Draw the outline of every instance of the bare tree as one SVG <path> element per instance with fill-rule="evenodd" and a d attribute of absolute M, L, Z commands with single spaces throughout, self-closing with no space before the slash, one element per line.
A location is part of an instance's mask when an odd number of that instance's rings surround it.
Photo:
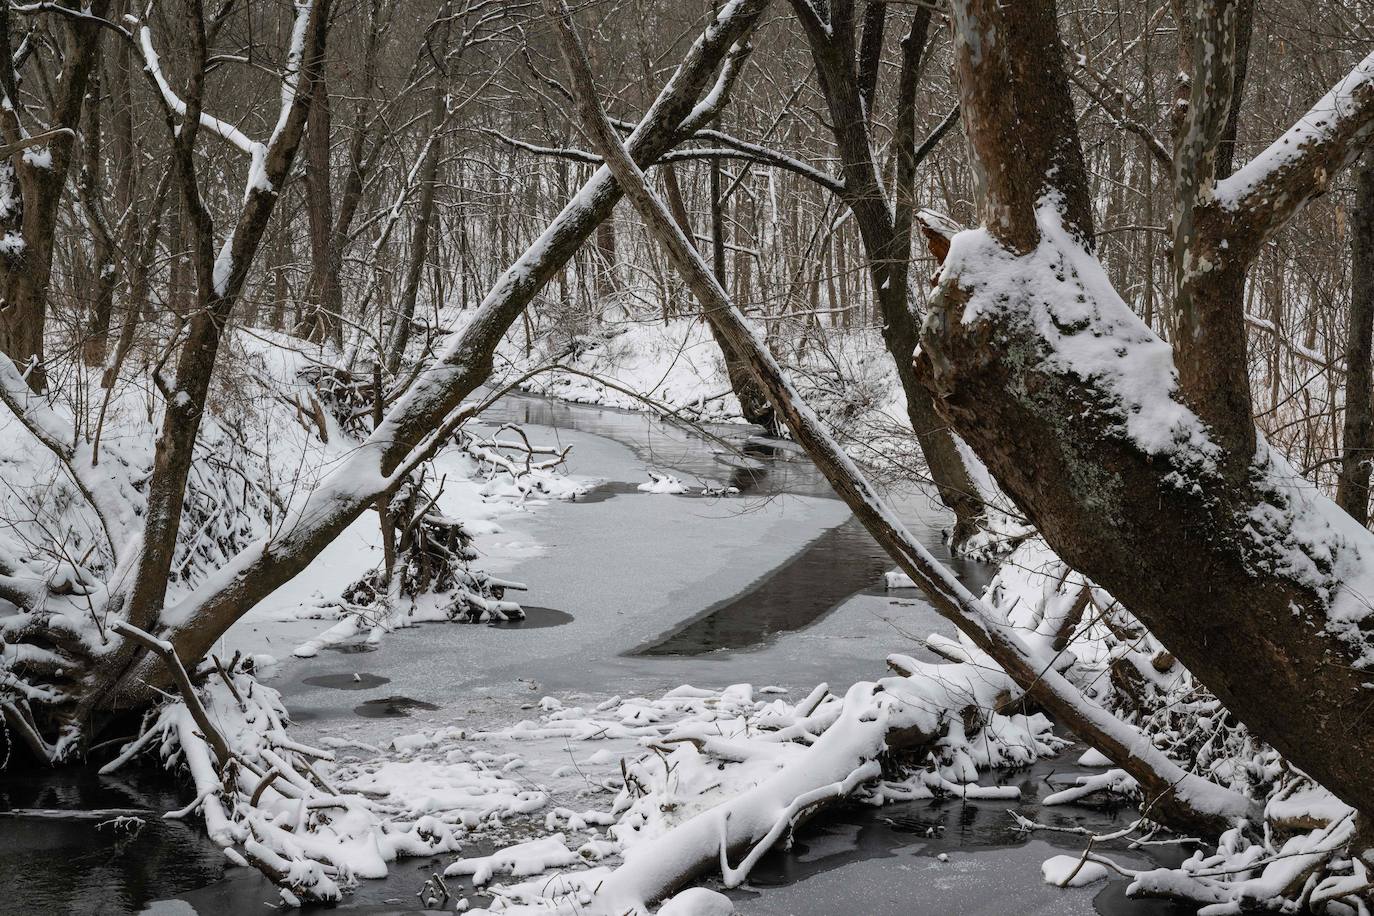
<path fill-rule="evenodd" d="M 1186 828 L 1216 829 L 1247 809 L 1246 801 L 1194 775 L 1185 774 L 1177 765 L 1146 744 L 1139 733 L 1092 702 L 1025 643 L 1015 630 L 971 593 L 912 537 L 786 378 L 782 370 L 662 202 L 652 193 L 642 171 L 625 151 L 597 99 L 592 75 L 566 5 L 560 0 L 545 0 L 545 6 L 558 25 L 584 126 L 626 193 L 696 295 L 707 318 L 747 361 L 755 377 L 791 430 L 837 492 L 904 572 L 920 585 L 937 609 L 999 663 L 1016 682 L 1077 733 L 1125 767 L 1145 788 L 1151 805 L 1159 817 Z"/>
<path fill-rule="evenodd" d="M 83 15 L 62 18 L 59 28 L 64 45 L 60 72 L 53 77 L 58 91 L 50 110 L 39 116 L 24 101 L 15 62 L 27 59 L 34 51 L 28 40 L 16 49 L 11 40 L 11 6 L 0 9 L 0 85 L 4 104 L 0 106 L 0 136 L 4 140 L 7 163 L 0 173 L 0 189 L 10 203 L 0 215 L 4 244 L 0 256 L 0 290 L 4 301 L 0 311 L 0 351 L 21 365 L 33 390 L 45 389 L 44 340 L 58 210 L 73 158 L 87 84 L 98 57 L 101 28 L 96 20 L 106 14 L 109 0 L 95 0 Z"/>
<path fill-rule="evenodd" d="M 301 570 L 351 522 L 400 484 L 472 413 L 459 405 L 490 376 L 495 347 L 529 302 L 591 235 L 620 195 L 608 171 L 601 168 L 536 241 L 499 279 L 462 334 L 439 357 L 415 374 L 372 434 L 303 499 L 270 535 L 245 547 L 219 571 L 169 605 L 166 574 L 178 536 L 182 497 L 199 424 L 223 332 L 306 128 L 312 72 L 323 55 L 328 6 L 321 3 L 299 6 L 283 78 L 281 115 L 269 142 L 260 143 L 202 110 L 205 45 L 201 22 L 192 20 L 194 45 L 183 95 L 176 93 L 155 52 L 150 28 L 138 27 L 138 45 L 176 138 L 177 178 L 194 243 L 197 303 L 175 352 L 176 375 L 160 380 L 167 402 L 143 518 L 135 520 L 103 467 L 93 467 L 89 448 L 45 402 L 31 395 L 12 361 L 0 361 L 0 394 L 11 411 L 62 461 L 103 524 L 115 577 L 99 594 L 82 596 L 66 612 L 126 621 L 171 643 L 182 660 L 198 660 L 240 616 Z M 97 651 L 72 639 L 62 686 L 36 691 L 24 704 L 4 703 L 6 716 L 22 724 L 40 758 L 62 759 L 90 737 L 90 721 L 120 707 L 150 702 L 167 673 L 136 641 L 115 640 Z M 716 72 L 757 24 L 766 1 L 734 3 L 696 41 L 628 141 L 638 156 L 652 162 L 715 115 L 729 78 Z M 211 240 L 213 226 L 201 203 L 194 151 L 198 132 L 211 132 L 253 158 L 241 212 L 217 254 Z M 55 635 L 80 629 L 63 626 L 65 597 L 49 595 L 43 582 L 0 568 L 0 596 L 31 611 L 7 637 L 50 646 Z"/>

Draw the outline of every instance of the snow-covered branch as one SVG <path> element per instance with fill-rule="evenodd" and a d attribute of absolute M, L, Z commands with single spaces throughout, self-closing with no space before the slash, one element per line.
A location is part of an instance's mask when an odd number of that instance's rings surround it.
<path fill-rule="evenodd" d="M 166 635 L 184 658 L 199 658 L 237 618 L 301 570 L 350 523 L 443 443 L 466 416 L 460 409 L 463 399 L 488 380 L 492 354 L 505 332 L 525 306 L 612 209 L 620 193 L 608 170 L 600 168 L 537 240 L 498 279 L 466 327 L 434 362 L 423 367 L 371 435 L 287 516 L 276 535 L 248 546 L 163 615 Z M 730 49 L 756 26 L 768 0 L 732 0 L 697 39 L 627 142 L 643 161 L 654 161 L 681 139 L 678 128 Z M 138 691 L 159 677 L 156 668 L 144 663 L 123 679 L 128 689 Z"/>
<path fill-rule="evenodd" d="M 142 25 L 138 33 L 138 46 L 143 58 L 145 68 L 159 91 L 159 96 L 166 107 L 179 116 L 184 117 L 187 113 L 187 103 L 179 97 L 171 86 L 162 68 L 160 57 L 153 45 L 150 26 Z M 255 168 L 259 167 L 266 150 L 265 145 L 251 139 L 235 126 L 202 111 L 199 118 L 200 125 L 251 157 Z"/>
<path fill-rule="evenodd" d="M 59 460 L 98 518 L 110 558 L 117 561 L 130 546 L 128 525 L 134 509 L 120 496 L 117 482 L 100 466 L 94 464 L 91 450 L 75 436 L 70 424 L 57 414 L 42 395 L 35 394 L 10 357 L 0 353 L 0 400 L 30 433 Z"/>
<path fill-rule="evenodd" d="M 1223 212 L 1237 220 L 1234 232 L 1253 248 L 1279 229 L 1309 201 L 1326 190 L 1334 177 L 1358 157 L 1374 134 L 1374 51 L 1364 60 L 1330 89 L 1327 94 L 1269 147 L 1229 177 L 1217 183 L 1213 195 Z"/>

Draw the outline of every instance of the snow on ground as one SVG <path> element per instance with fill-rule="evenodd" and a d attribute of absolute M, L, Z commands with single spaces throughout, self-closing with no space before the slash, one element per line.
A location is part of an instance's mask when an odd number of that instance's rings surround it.
<path fill-rule="evenodd" d="M 195 533 L 179 542 L 170 575 L 169 594 L 172 602 L 250 542 L 266 535 L 291 501 L 312 488 L 333 463 L 344 457 L 355 444 L 319 406 L 312 388 L 298 379 L 300 371 L 317 361 L 285 335 L 239 331 L 226 336 L 223 359 L 227 366 L 210 394 L 214 409 L 205 414 L 188 483 L 182 529 Z M 102 412 L 100 388 L 85 394 L 97 402 L 68 404 L 69 391 L 58 386 L 50 406 L 46 397 L 29 400 L 30 415 L 48 418 L 58 439 L 70 442 L 73 425 L 81 430 L 76 440 L 111 519 L 113 545 L 104 545 L 93 514 L 55 458 L 7 411 L 0 412 L 0 517 L 6 521 L 0 536 L 0 563 L 42 567 L 52 555 L 70 558 L 55 574 L 96 582 L 108 576 L 113 559 L 109 552 L 124 550 L 146 501 L 144 488 L 162 418 L 159 398 L 151 398 L 140 384 L 117 385 Z"/>
<path fill-rule="evenodd" d="M 499 348 L 498 375 L 513 379 L 544 368 L 521 383 L 522 389 L 565 401 L 637 411 L 672 412 L 701 422 L 742 423 L 739 405 L 730 385 L 719 347 L 705 322 L 696 317 L 603 323 L 589 333 L 573 337 L 555 336 L 536 340 L 527 352 L 523 335 L 512 333 Z M 775 353 L 813 409 L 860 450 L 859 459 L 877 462 L 893 457 L 893 451 L 908 452 L 910 436 L 904 395 L 877 327 L 848 329 L 829 328 L 823 345 L 813 340 L 777 343 Z"/>
<path fill-rule="evenodd" d="M 705 323 L 696 318 L 681 318 L 663 322 L 629 322 L 608 327 L 600 333 L 571 338 L 547 338 L 539 342 L 533 354 L 525 355 L 509 337 L 500 353 L 515 366 L 526 371 L 534 366 L 557 364 L 577 371 L 553 371 L 536 376 L 527 383 L 527 389 L 572 402 L 643 411 L 648 405 L 629 391 L 675 410 L 688 410 L 701 419 L 739 423 L 739 406 L 726 376 L 720 350 Z"/>

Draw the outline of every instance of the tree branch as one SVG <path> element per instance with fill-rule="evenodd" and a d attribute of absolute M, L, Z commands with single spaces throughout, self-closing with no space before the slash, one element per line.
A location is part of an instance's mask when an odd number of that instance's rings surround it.
<path fill-rule="evenodd" d="M 437 359 L 418 373 L 379 427 L 320 483 L 272 536 L 248 546 L 162 616 L 165 634 L 183 658 L 194 659 L 204 654 L 233 622 L 302 569 L 391 485 L 394 471 L 443 444 L 442 433 L 470 393 L 489 379 L 494 352 L 513 321 L 611 211 L 621 194 L 609 171 L 600 168 L 533 245 L 505 271 L 490 290 L 464 330 Z M 697 39 L 627 142 L 636 156 L 647 162 L 654 161 L 681 139 L 678 129 L 727 53 L 757 25 L 769 0 L 741 0 L 728 5 Z M 103 683 L 103 703 L 118 702 L 124 689 L 135 695 L 158 677 L 156 670 L 146 662 Z"/>
<path fill-rule="evenodd" d="M 1370 54 L 1278 139 L 1230 177 L 1216 184 L 1214 195 L 1217 204 L 1232 219 L 1231 240 L 1244 243 L 1246 251 L 1257 253 L 1259 245 L 1279 230 L 1311 200 L 1325 192 L 1336 174 L 1354 163 L 1374 135 L 1374 53 Z"/>

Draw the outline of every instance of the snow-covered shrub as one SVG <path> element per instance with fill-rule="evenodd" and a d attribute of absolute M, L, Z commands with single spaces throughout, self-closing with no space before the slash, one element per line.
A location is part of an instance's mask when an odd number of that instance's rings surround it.
<path fill-rule="evenodd" d="M 1237 820 L 1209 852 L 1205 843 L 1179 867 L 1136 872 L 1112 862 L 1099 845 L 1090 844 L 1083 861 L 1104 866 L 1133 878 L 1127 895 L 1170 898 L 1203 906 L 1201 912 L 1219 915 L 1252 910 L 1354 914 L 1369 912 L 1374 885 L 1368 870 L 1374 862 L 1374 845 L 1353 811 L 1255 737 L 1118 601 L 1067 567 L 1038 536 L 1024 542 L 1004 562 L 986 597 L 1014 623 L 1030 631 L 1058 633 L 1059 661 L 1083 689 L 1186 770 L 1256 800 L 1259 814 Z M 1116 836 L 1094 838 L 1094 843 L 1135 840 L 1156 828 L 1149 825 L 1149 799 L 1142 797 L 1138 785 L 1121 770 L 1109 770 L 1045 799 L 1046 804 L 1067 803 L 1095 793 L 1125 794 L 1142 802 L 1142 820 Z M 1022 820 L 1027 829 L 1046 829 Z"/>
<path fill-rule="evenodd" d="M 193 802 L 168 817 L 185 817 L 196 811 L 203 816 L 209 835 L 233 864 L 256 866 L 280 888 L 284 904 L 337 900 L 360 878 L 385 877 L 389 863 L 401 856 L 427 856 L 458 849 L 454 827 L 430 816 L 400 819 L 379 811 L 365 795 L 339 790 L 331 783 L 336 759 L 331 751 L 301 744 L 288 735 L 289 717 L 276 691 L 260 683 L 235 660 L 227 666 L 211 665 L 201 672 L 195 700 L 215 735 L 208 736 L 186 696 L 168 700 L 148 713 L 143 732 L 100 772 L 109 773 L 154 747 L 166 766 L 189 773 L 196 794 Z M 227 759 L 214 748 L 222 742 Z"/>

